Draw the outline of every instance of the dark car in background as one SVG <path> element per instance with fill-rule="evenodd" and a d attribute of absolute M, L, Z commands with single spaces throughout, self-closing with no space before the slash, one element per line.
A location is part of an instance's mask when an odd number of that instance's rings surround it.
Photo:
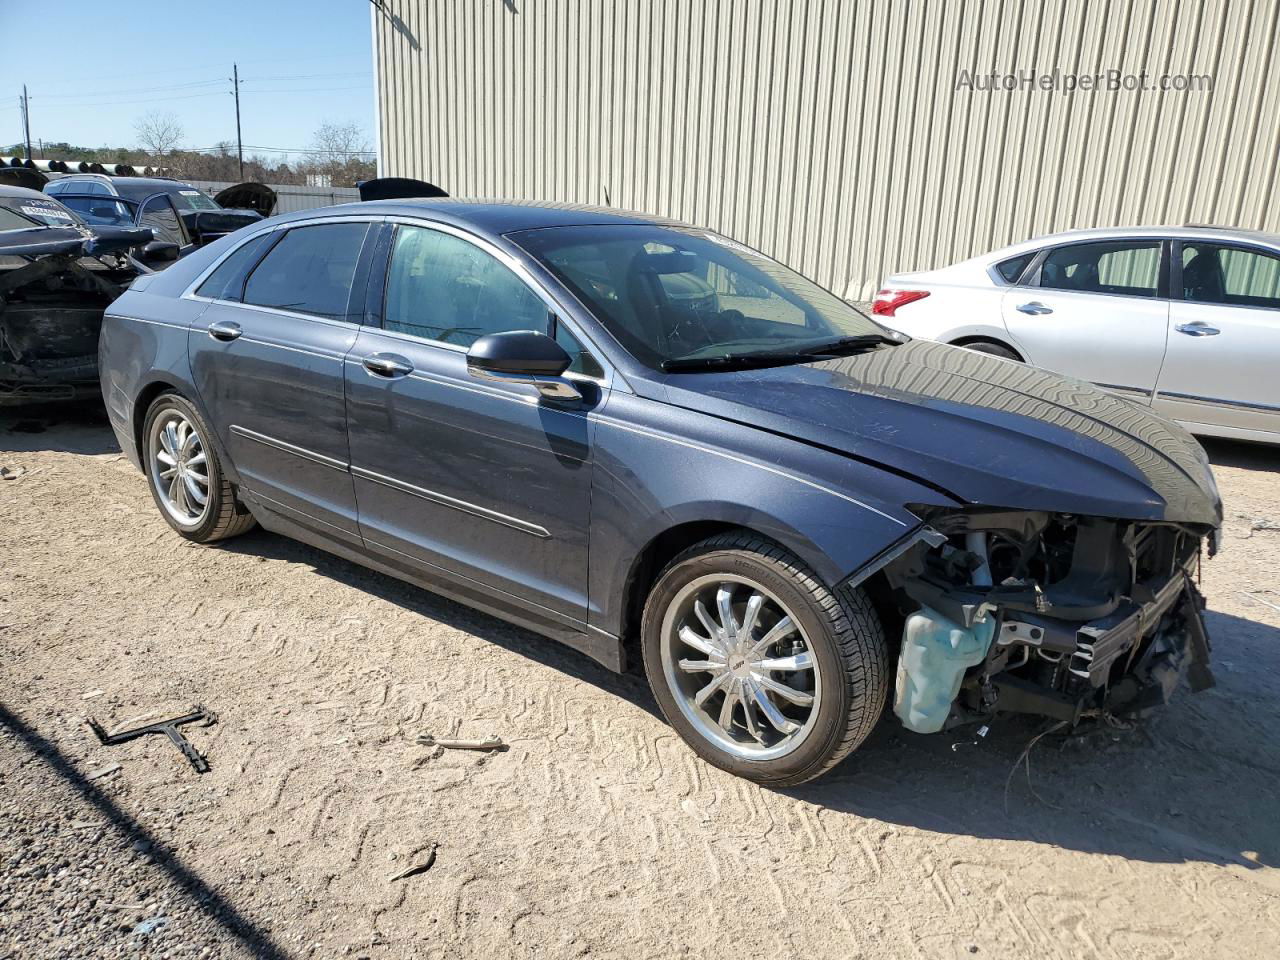
<path fill-rule="evenodd" d="M 0 185 L 0 405 L 52 400 L 69 400 L 98 394 L 97 345 L 103 311 L 145 267 L 136 258 L 153 242 L 151 230 L 128 227 L 91 227 L 55 199 L 28 188 Z"/>
<path fill-rule="evenodd" d="M 1182 428 L 1092 386 L 973 352 L 898 335 L 774 260 L 713 231 L 618 211 L 536 204 L 393 199 L 278 217 L 208 246 L 163 272 L 139 279 L 108 311 L 101 340 L 102 389 L 115 433 L 146 479 L 161 515 L 182 537 L 206 543 L 262 526 L 457 599 L 567 643 L 617 671 L 638 653 L 663 714 L 703 758 L 736 774 L 781 787 L 824 773 L 868 736 L 888 700 L 907 729 L 930 733 L 1012 711 L 1051 717 L 1066 724 L 1142 712 L 1167 700 L 1185 676 L 1197 690 L 1212 683 L 1195 575 L 1203 543 L 1215 544 L 1222 508 L 1204 451 Z"/>
<path fill-rule="evenodd" d="M 43 190 L 77 212 L 87 223 L 96 225 L 150 227 L 158 241 L 176 246 L 176 259 L 240 228 L 260 221 L 263 215 L 252 209 L 224 209 L 212 198 L 191 184 L 178 180 L 156 177 L 116 176 L 101 174 L 70 174 L 50 181 Z"/>

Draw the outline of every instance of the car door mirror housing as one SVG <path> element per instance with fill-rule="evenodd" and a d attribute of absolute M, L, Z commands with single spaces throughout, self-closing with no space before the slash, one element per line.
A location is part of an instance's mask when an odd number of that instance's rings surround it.
<path fill-rule="evenodd" d="M 179 257 L 180 247 L 176 244 L 171 242 L 159 240 L 153 240 L 145 245 L 142 250 L 140 259 L 148 263 L 171 262 L 176 261 Z"/>
<path fill-rule="evenodd" d="M 531 331 L 511 331 L 482 336 L 473 343 L 467 354 L 468 372 L 475 377 L 513 383 L 526 383 L 532 385 L 547 399 L 566 401 L 580 400 L 582 395 L 572 382 L 562 377 L 572 361 L 565 349 L 549 335 Z"/>

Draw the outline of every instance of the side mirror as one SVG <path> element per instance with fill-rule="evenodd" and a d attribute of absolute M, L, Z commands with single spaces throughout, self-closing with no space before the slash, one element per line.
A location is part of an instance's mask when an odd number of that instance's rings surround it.
<path fill-rule="evenodd" d="M 178 260 L 180 249 L 176 243 L 154 240 L 145 245 L 142 249 L 140 259 L 148 263 L 171 262 Z"/>
<path fill-rule="evenodd" d="M 468 372 L 474 377 L 512 383 L 526 383 L 534 386 L 544 398 L 560 401 L 576 401 L 582 398 L 580 391 L 562 375 L 571 363 L 570 355 L 551 336 L 531 331 L 513 331 L 482 336 L 473 343 L 467 354 Z"/>

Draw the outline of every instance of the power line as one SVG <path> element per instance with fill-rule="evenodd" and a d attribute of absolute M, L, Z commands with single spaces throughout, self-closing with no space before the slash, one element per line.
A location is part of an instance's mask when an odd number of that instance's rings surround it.
<path fill-rule="evenodd" d="M 248 91 L 251 93 L 262 93 L 266 94 L 285 93 L 307 93 L 330 92 L 348 90 L 366 90 L 370 88 L 366 85 L 354 86 L 319 88 L 269 88 L 267 89 L 259 88 Z"/>
<path fill-rule="evenodd" d="M 37 99 L 71 99 L 87 97 L 105 97 L 123 94 L 153 92 L 157 90 L 155 84 L 145 87 L 114 89 L 98 93 L 85 92 L 61 94 L 39 94 Z M 223 78 L 165 85 L 165 89 L 178 89 L 210 86 L 225 83 Z"/>
<path fill-rule="evenodd" d="M 300 75 L 280 75 L 245 78 L 243 82 L 277 81 L 282 80 L 288 81 L 310 79 L 324 79 L 363 76 L 372 76 L 372 71 L 361 71 L 357 72 Z"/>
<path fill-rule="evenodd" d="M 83 106 L 100 107 L 121 105 L 144 104 L 223 96 L 228 94 L 224 91 L 171 97 L 157 97 L 141 99 L 110 101 L 90 101 L 64 102 L 55 105 L 59 107 L 78 107 Z"/>

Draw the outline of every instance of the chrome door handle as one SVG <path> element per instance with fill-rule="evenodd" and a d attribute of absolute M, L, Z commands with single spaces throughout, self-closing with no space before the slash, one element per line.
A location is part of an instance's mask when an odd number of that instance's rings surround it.
<path fill-rule="evenodd" d="M 1049 314 L 1053 312 L 1052 308 L 1048 307 L 1041 303 L 1033 301 L 1015 307 L 1020 312 L 1031 315 L 1038 315 Z"/>
<path fill-rule="evenodd" d="M 209 335 L 215 339 L 226 342 L 233 341 L 242 335 L 242 327 L 238 323 L 223 320 L 212 323 L 208 328 Z"/>
<path fill-rule="evenodd" d="M 412 364 L 405 358 L 396 354 L 378 353 L 363 358 L 362 364 L 369 373 L 386 378 L 397 378 L 405 376 L 414 369 Z"/>
<path fill-rule="evenodd" d="M 1220 334 L 1220 330 L 1205 323 L 1200 321 L 1195 321 L 1187 323 L 1176 325 L 1175 328 L 1178 332 L 1195 337 L 1212 336 Z"/>

